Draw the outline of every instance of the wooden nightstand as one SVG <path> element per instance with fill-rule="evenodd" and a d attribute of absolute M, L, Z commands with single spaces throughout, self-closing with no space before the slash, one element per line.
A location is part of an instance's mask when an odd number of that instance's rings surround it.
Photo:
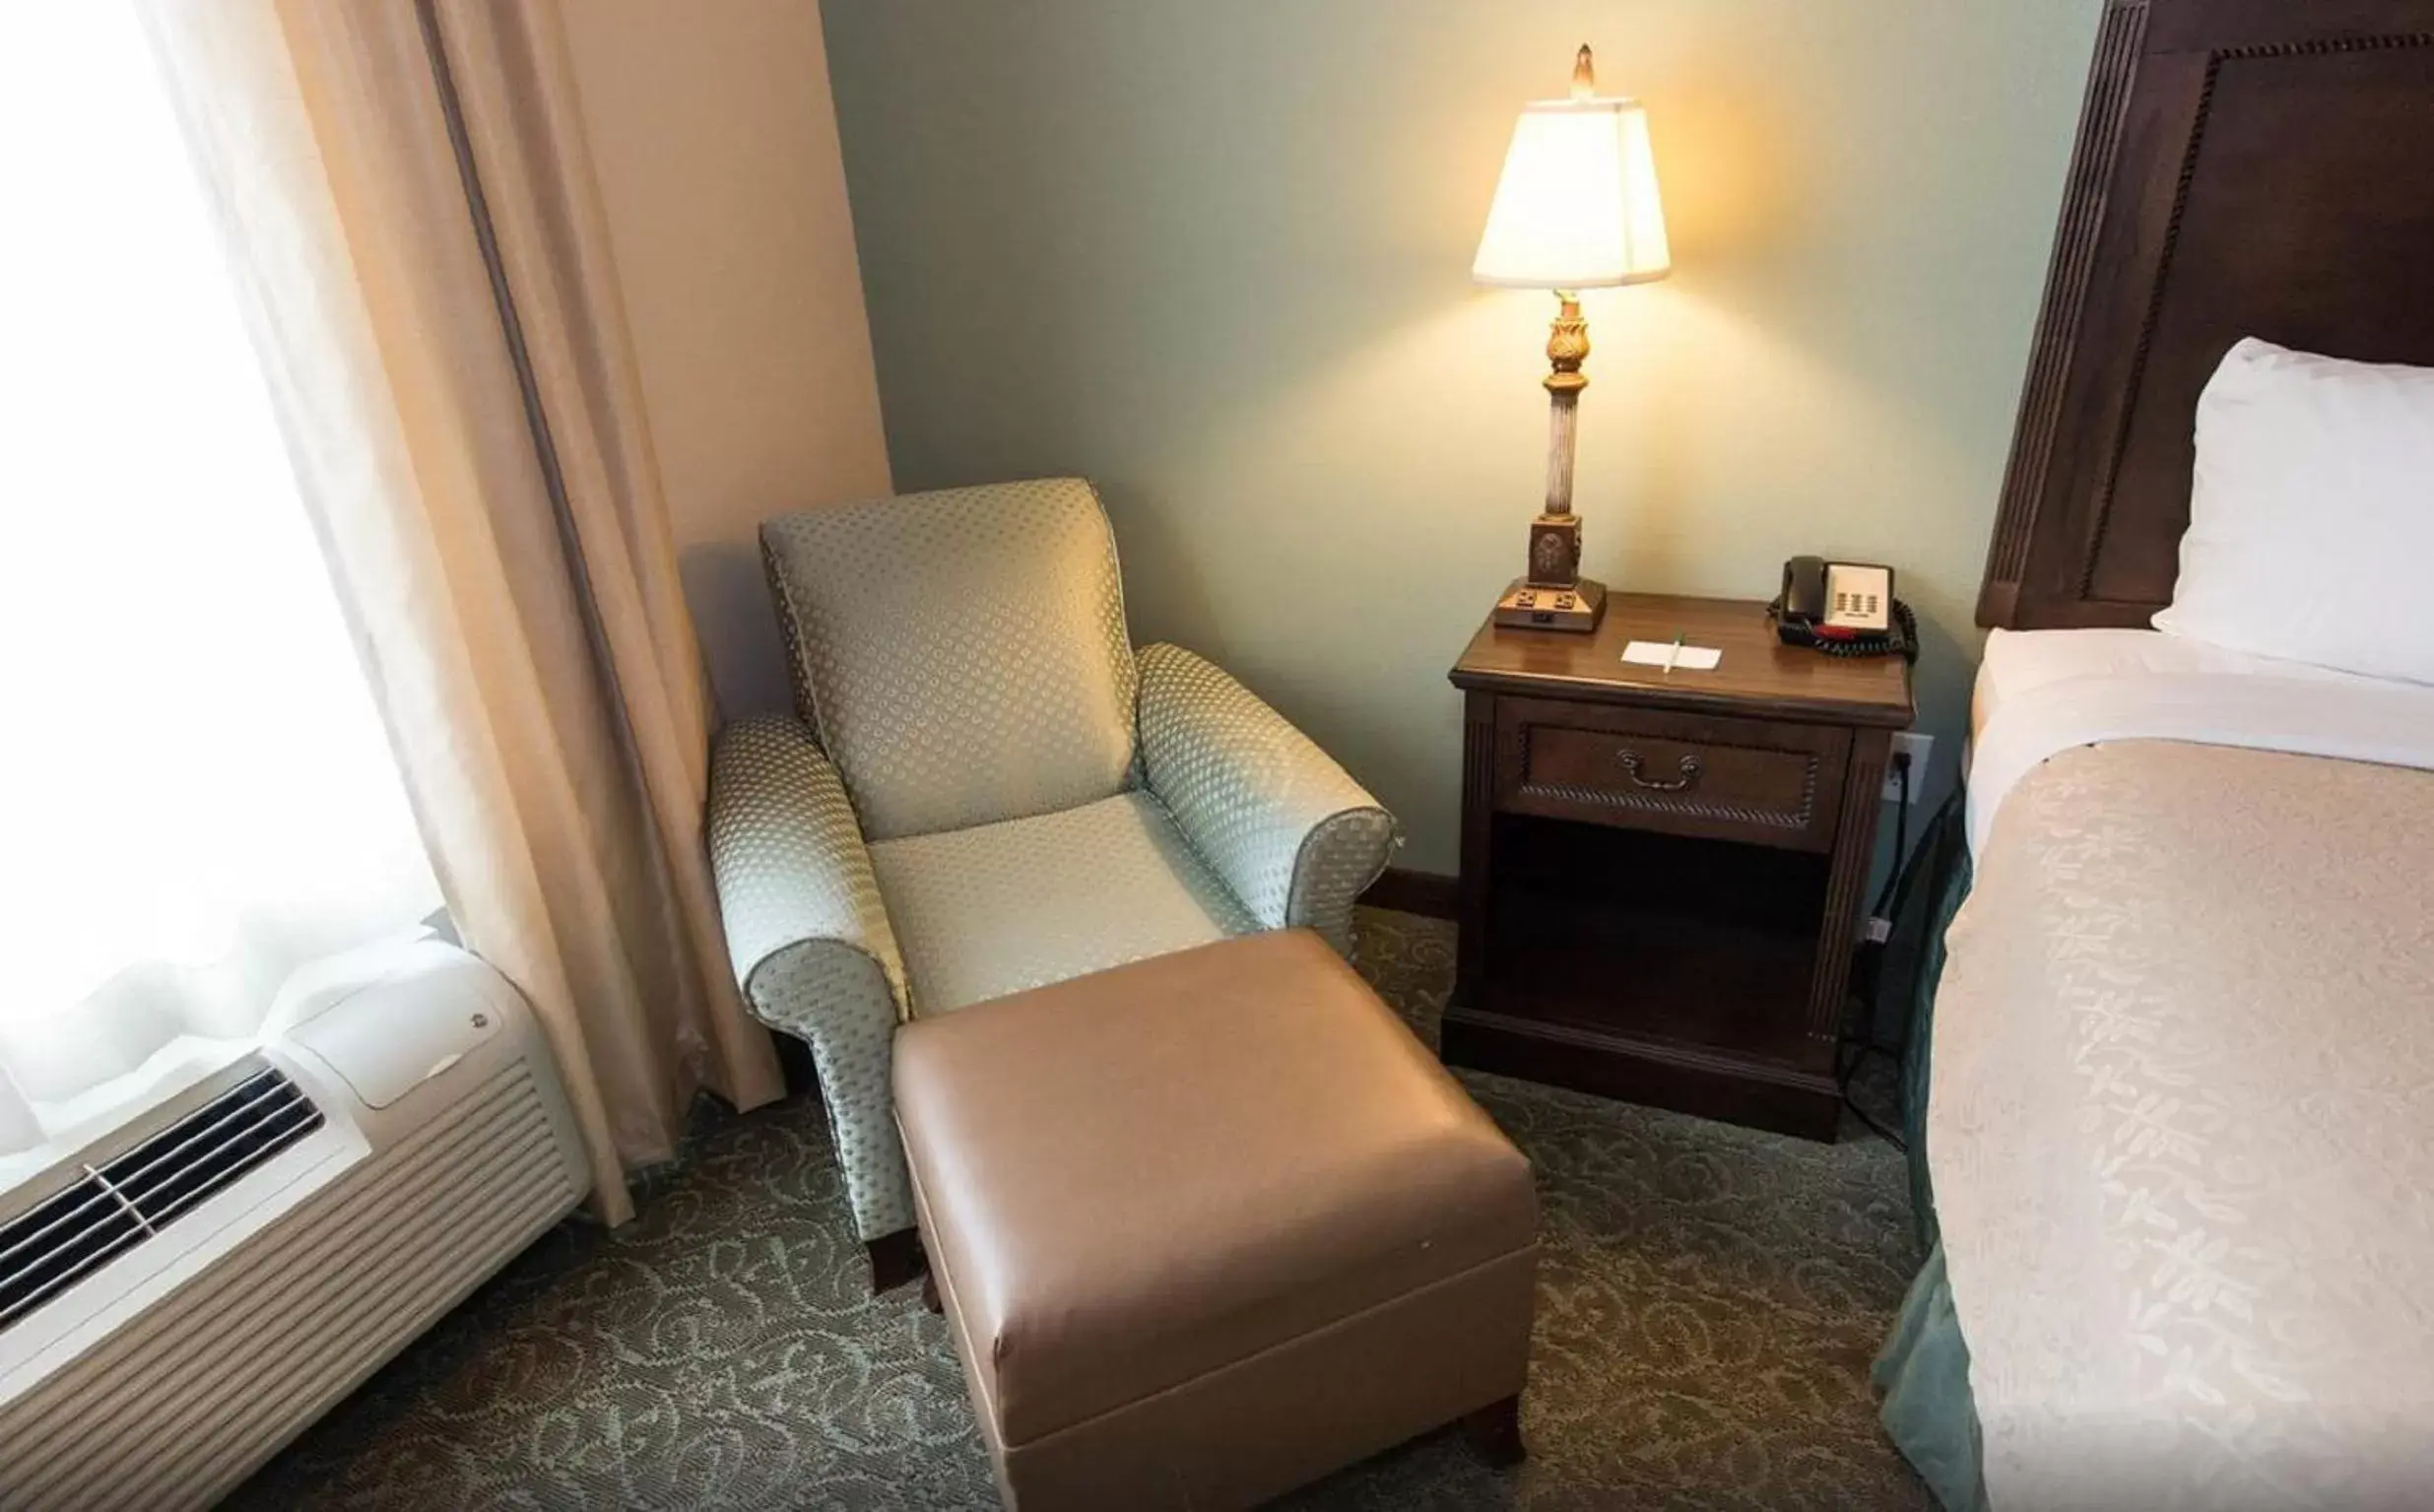
<path fill-rule="evenodd" d="M 1448 1061 L 1807 1136 L 1831 1140 L 1840 1112 L 1833 1065 L 1892 736 L 1914 718 L 1909 669 L 1900 658 L 1839 659 L 1779 644 L 1758 603 L 1614 593 L 1593 636 L 1482 625 L 1449 676 L 1467 695 L 1458 979 L 1442 1036 Z M 1671 642 L 1678 631 L 1689 644 L 1723 649 L 1716 671 L 1668 673 L 1619 660 L 1628 640 Z"/>

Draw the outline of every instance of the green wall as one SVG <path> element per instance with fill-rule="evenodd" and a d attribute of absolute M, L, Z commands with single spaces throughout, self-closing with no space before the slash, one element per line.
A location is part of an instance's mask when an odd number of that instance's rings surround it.
<path fill-rule="evenodd" d="M 1920 688 L 1940 787 L 1953 770 L 1978 640 L 1970 622 L 2099 0 L 826 0 L 828 51 L 895 483 L 905 490 L 1070 471 L 1098 481 L 1117 525 L 1137 639 L 1176 639 L 1225 664 L 1340 756 L 1409 826 L 1405 866 L 1455 868 L 1460 706 L 1443 674 L 1520 559 L 1543 482 L 1545 295 L 1476 289 L 1467 271 L 1517 107 L 1563 91 L 1574 46 L 1595 45 L 1605 89 L 1648 101 L 1677 260 L 1671 281 L 1593 295 L 1578 487 L 1590 571 L 1619 587 L 1765 598 L 1784 557 L 1804 551 L 1893 563 L 1927 626 Z"/>

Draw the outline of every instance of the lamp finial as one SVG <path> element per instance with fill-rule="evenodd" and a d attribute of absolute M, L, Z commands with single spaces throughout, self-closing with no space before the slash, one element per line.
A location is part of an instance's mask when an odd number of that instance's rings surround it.
<path fill-rule="evenodd" d="M 1571 99 L 1586 99 L 1594 97 L 1596 88 L 1592 50 L 1589 45 L 1583 44 L 1577 52 L 1571 83 Z"/>

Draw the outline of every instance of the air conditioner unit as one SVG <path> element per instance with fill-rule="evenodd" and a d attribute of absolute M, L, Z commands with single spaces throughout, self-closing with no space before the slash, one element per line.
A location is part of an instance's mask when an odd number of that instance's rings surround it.
<path fill-rule="evenodd" d="M 285 999 L 258 1053 L 0 1199 L 0 1508 L 179 1508 L 211 1505 L 578 1203 L 589 1173 L 572 1114 L 538 1025 L 516 991 L 488 964 L 432 939 L 350 956 L 336 978 Z"/>

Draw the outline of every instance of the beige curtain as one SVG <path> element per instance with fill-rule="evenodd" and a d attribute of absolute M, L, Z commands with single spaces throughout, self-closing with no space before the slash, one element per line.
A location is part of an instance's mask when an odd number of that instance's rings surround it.
<path fill-rule="evenodd" d="M 671 1154 L 697 1085 L 749 1107 L 780 1092 L 772 1044 L 743 1010 L 727 970 L 700 829 L 711 717 L 555 0 L 146 0 L 149 28 L 221 218 L 299 475 L 451 909 L 466 943 L 517 982 L 548 1025 L 592 1150 L 596 1211 L 613 1222 L 631 1215 L 624 1171 Z"/>

